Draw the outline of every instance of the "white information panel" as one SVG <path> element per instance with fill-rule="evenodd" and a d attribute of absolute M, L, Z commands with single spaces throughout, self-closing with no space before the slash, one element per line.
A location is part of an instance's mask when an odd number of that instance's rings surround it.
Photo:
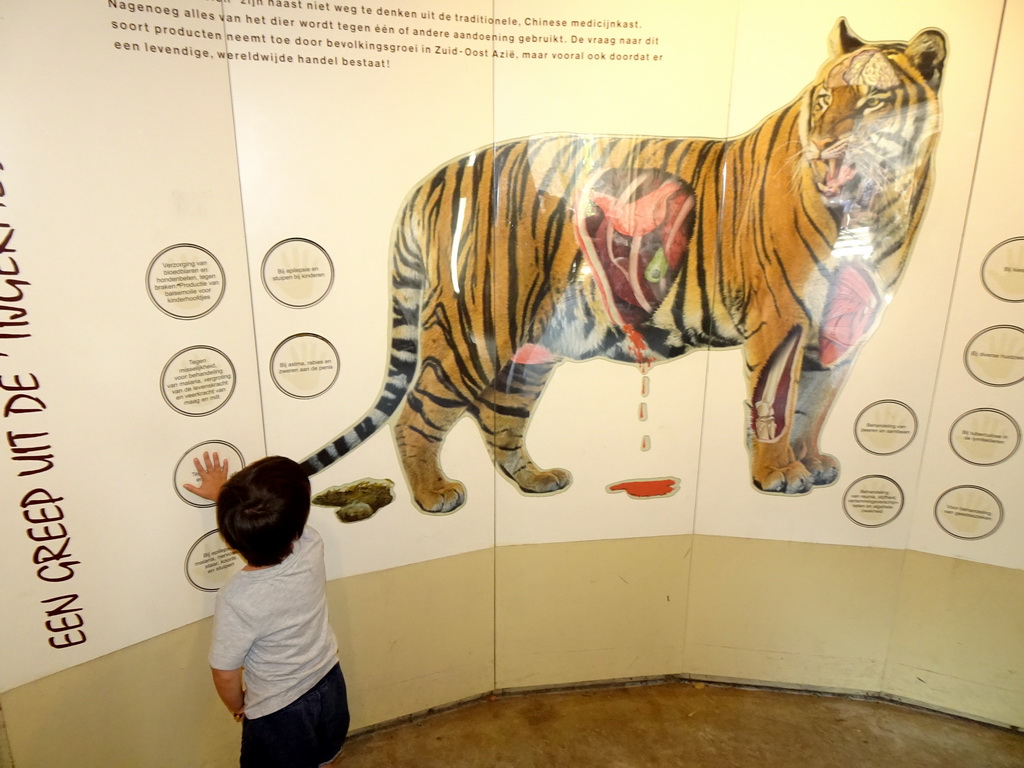
<path fill-rule="evenodd" d="M 1000 46 L 995 65 L 989 110 L 960 252 L 960 261 L 936 387 L 930 436 L 921 467 L 910 546 L 917 550 L 1015 568 L 1024 566 L 1020 545 L 1024 532 L 1019 448 L 1024 407 L 1024 316 L 1021 302 L 1021 241 L 1024 236 L 1019 212 L 1024 204 L 1024 193 L 1011 181 L 1024 171 L 1024 159 L 1003 150 L 1018 137 L 1015 124 L 1024 108 L 1024 97 L 1019 86 L 1019 74 L 1024 68 L 1024 49 L 1015 43 Z M 1024 6 L 1007 4 L 1001 39 L 1009 42 L 1024 34 Z"/>
<path fill-rule="evenodd" d="M 1017 474 L 1024 379 L 1018 131 L 1021 13 L 1009 5 L 997 59 L 1002 2 L 892 4 L 726 2 L 465 0 L 424 3 L 40 2 L 9 0 L 0 27 L 4 104 L 11 116 L 0 158 L 0 395 L 5 433 L 0 571 L 4 584 L 0 645 L 20 661 L 0 670 L 1 691 L 209 616 L 215 591 L 240 564 L 217 534 L 213 505 L 182 487 L 199 481 L 194 461 L 216 451 L 234 469 L 270 453 L 309 460 L 314 491 L 376 479 L 395 499 L 348 525 L 318 506 L 310 518 L 326 540 L 329 579 L 504 545 L 696 533 L 921 550 L 1021 568 Z M 855 162 L 772 150 L 811 186 L 782 185 L 789 212 L 806 194 L 822 232 L 835 225 L 835 251 L 815 264 L 805 245 L 769 256 L 757 269 L 785 268 L 756 290 L 720 296 L 748 266 L 722 275 L 711 258 L 727 220 L 752 244 L 786 236 L 772 195 L 715 219 L 710 203 L 782 176 L 738 168 L 728 178 L 697 162 L 770 119 L 780 125 L 830 56 L 828 39 L 842 16 L 864 40 L 906 40 L 936 28 L 959 54 L 940 72 L 941 133 L 934 151 L 934 187 L 902 275 L 869 270 L 864 201 L 872 195 Z M 832 81 L 891 88 L 895 72 L 878 52 L 833 61 Z M 77 628 L 54 631 L 46 619 L 59 606 L 83 619 Z M 762 303 L 725 323 L 724 306 L 756 294 Z M 786 441 L 805 450 L 806 471 L 784 461 Z M 804 417 L 807 403 L 828 405 L 823 419 Z M 916 40 L 934 54 L 938 32 Z"/>

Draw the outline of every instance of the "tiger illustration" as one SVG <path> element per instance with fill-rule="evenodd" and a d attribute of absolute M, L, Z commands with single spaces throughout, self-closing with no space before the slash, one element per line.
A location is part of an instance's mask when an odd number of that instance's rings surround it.
<path fill-rule="evenodd" d="M 944 33 L 929 28 L 906 42 L 864 42 L 840 18 L 829 38 L 830 56 L 809 88 L 749 132 L 731 139 L 549 134 L 496 143 L 446 163 L 415 186 L 397 217 L 393 238 L 391 342 L 387 378 L 379 400 L 355 425 L 303 461 L 307 472 L 314 475 L 361 444 L 397 412 L 392 431 L 413 499 L 424 512 L 446 515 L 465 503 L 465 487 L 442 472 L 438 456 L 446 434 L 465 412 L 477 421 L 497 469 L 528 494 L 560 492 L 572 481 L 568 470 L 538 468 L 527 452 L 524 433 L 553 368 L 562 360 L 608 359 L 648 366 L 700 349 L 741 347 L 747 380 L 747 443 L 753 487 L 768 493 L 801 494 L 836 481 L 839 462 L 819 449 L 819 432 L 862 344 L 876 326 L 902 275 L 933 184 L 932 157 L 940 127 L 938 92 L 947 48 Z"/>

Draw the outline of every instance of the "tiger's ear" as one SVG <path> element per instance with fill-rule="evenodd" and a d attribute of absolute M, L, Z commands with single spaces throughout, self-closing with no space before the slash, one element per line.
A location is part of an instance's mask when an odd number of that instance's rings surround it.
<path fill-rule="evenodd" d="M 851 52 L 863 46 L 865 42 L 853 33 L 844 17 L 840 17 L 837 21 L 829 37 L 829 52 L 832 57 L 837 57 Z"/>
<path fill-rule="evenodd" d="M 935 29 L 927 29 L 917 34 L 907 45 L 905 54 L 910 62 L 932 88 L 937 90 L 940 83 L 947 52 L 946 36 L 940 31 Z"/>

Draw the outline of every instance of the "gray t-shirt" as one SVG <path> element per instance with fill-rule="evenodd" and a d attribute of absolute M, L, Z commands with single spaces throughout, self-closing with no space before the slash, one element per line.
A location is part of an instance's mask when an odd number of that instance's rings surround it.
<path fill-rule="evenodd" d="M 208 662 L 214 669 L 231 670 L 244 666 L 246 718 L 254 719 L 272 713 L 290 704 L 312 688 L 337 663 L 337 642 L 328 622 L 325 591 L 324 544 L 318 533 L 308 525 L 284 561 L 274 566 L 235 573 L 219 592 L 216 601 L 213 640 Z"/>

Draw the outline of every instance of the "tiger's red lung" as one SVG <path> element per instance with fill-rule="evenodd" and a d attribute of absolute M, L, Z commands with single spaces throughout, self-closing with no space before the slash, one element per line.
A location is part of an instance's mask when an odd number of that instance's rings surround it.
<path fill-rule="evenodd" d="M 575 228 L 577 240 L 596 280 L 609 316 L 621 326 L 638 325 L 648 320 L 664 298 L 685 261 L 693 228 L 695 199 L 693 189 L 680 178 L 660 170 L 627 168 L 598 171 L 583 187 L 576 208 Z"/>

